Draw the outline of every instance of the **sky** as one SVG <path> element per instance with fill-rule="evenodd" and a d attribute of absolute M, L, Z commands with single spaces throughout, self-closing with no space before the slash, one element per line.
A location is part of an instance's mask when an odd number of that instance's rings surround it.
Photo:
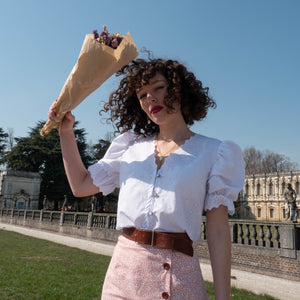
<path fill-rule="evenodd" d="M 296 0 L 151 0 L 50 0 L 0 0 L 0 127 L 4 130 L 13 129 L 15 138 L 27 136 L 29 129 L 35 126 L 38 121 L 46 121 L 48 108 L 58 96 L 64 83 L 77 60 L 85 35 L 95 29 L 102 30 L 103 25 L 107 25 L 110 32 L 130 33 L 138 49 L 146 48 L 152 52 L 154 57 L 175 59 L 186 65 L 209 90 L 217 105 L 217 109 L 209 111 L 206 119 L 193 125 L 192 130 L 197 133 L 223 140 L 233 140 L 243 148 L 253 146 L 260 150 L 270 150 L 288 157 L 300 165 L 300 148 L 299 125 L 300 103 L 299 95 L 300 85 L 300 17 L 300 1 Z M 111 92 L 118 87 L 118 78 L 113 76 L 89 96 L 73 111 L 80 128 L 85 128 L 87 132 L 87 141 L 92 144 L 114 130 L 98 113 Z"/>

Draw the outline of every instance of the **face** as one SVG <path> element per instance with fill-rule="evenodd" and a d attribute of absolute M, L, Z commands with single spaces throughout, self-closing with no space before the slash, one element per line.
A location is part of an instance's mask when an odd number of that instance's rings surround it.
<path fill-rule="evenodd" d="M 175 110 L 170 113 L 168 112 L 167 108 L 164 104 L 164 99 L 167 94 L 168 83 L 165 77 L 158 73 L 151 80 L 150 78 L 149 84 L 143 86 L 136 91 L 137 97 L 139 100 L 141 107 L 145 112 L 150 119 L 157 124 L 160 125 L 166 122 L 170 121 L 179 114 L 181 115 L 180 106 L 177 102 L 173 104 Z"/>

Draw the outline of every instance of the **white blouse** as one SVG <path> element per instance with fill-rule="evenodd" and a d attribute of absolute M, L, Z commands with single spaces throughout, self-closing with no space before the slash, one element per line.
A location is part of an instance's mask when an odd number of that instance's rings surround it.
<path fill-rule="evenodd" d="M 117 217 L 117 230 L 127 227 L 168 232 L 186 232 L 193 241 L 200 239 L 202 214 L 203 210 L 209 210 L 222 204 L 227 206 L 230 214 L 235 213 L 233 204 L 243 186 L 245 174 L 245 167 L 241 148 L 231 141 L 221 141 L 196 134 L 191 137 L 177 150 L 166 158 L 161 168 L 157 170 L 155 159 L 155 136 L 144 138 L 128 131 L 114 139 L 104 157 L 97 163 L 89 167 L 89 171 L 95 184 L 104 195 L 111 193 L 116 187 L 120 187 Z"/>

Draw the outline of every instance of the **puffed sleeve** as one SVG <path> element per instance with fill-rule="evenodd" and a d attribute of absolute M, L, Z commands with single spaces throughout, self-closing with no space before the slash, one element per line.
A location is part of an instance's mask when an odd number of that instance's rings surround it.
<path fill-rule="evenodd" d="M 233 215 L 235 210 L 233 202 L 236 201 L 239 193 L 243 187 L 245 176 L 245 165 L 242 152 L 239 146 L 230 141 L 223 141 L 219 146 L 216 159 L 211 170 L 208 180 L 207 187 L 207 191 L 204 208 L 206 210 L 211 210 L 212 208 L 216 208 L 220 205 L 227 206 L 229 214 Z"/>
<path fill-rule="evenodd" d="M 88 170 L 91 175 L 94 185 L 96 185 L 104 195 L 106 195 L 114 191 L 115 187 L 119 187 L 119 178 L 120 164 L 122 157 L 124 153 L 137 137 L 134 133 L 128 132 L 122 134 L 114 139 L 111 144 L 103 158 L 96 163 L 90 166 Z"/>

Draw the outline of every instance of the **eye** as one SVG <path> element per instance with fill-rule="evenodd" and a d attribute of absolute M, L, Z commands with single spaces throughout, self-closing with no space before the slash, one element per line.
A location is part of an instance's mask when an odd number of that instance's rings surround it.
<path fill-rule="evenodd" d="M 145 99 L 146 95 L 146 93 L 144 93 L 139 96 L 139 100 L 141 100 Z"/>

